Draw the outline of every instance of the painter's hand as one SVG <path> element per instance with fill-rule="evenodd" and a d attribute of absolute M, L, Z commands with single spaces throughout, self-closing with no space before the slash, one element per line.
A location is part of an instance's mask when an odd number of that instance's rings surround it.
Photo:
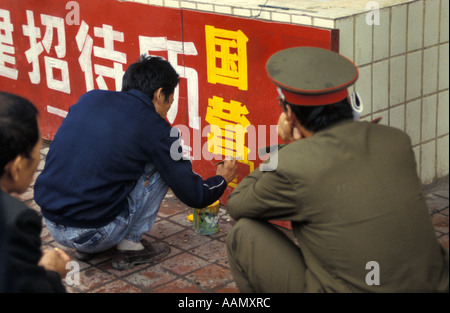
<path fill-rule="evenodd" d="M 278 133 L 281 138 L 286 142 L 296 141 L 297 140 L 302 139 L 302 136 L 300 130 L 295 126 L 293 126 L 293 124 L 286 113 L 284 112 L 280 115 L 278 123 Z"/>
<path fill-rule="evenodd" d="M 67 275 L 68 271 L 66 268 L 66 263 L 70 261 L 70 257 L 61 249 L 56 248 L 54 249 L 46 249 L 43 254 L 38 264 L 39 266 L 43 266 L 46 270 L 50 270 L 59 273 L 62 278 L 63 278 Z"/>
<path fill-rule="evenodd" d="M 224 177 L 227 182 L 228 183 L 229 183 L 236 177 L 237 173 L 237 160 L 225 160 L 224 163 L 218 165 L 217 168 L 216 175 L 220 175 Z"/>

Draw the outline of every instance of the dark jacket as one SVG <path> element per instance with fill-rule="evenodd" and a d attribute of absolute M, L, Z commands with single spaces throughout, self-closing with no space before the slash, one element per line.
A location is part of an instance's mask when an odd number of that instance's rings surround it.
<path fill-rule="evenodd" d="M 12 284 L 12 280 L 10 277 L 8 259 L 7 245 L 6 230 L 6 224 L 4 215 L 4 211 L 2 201 L 0 201 L 0 293 L 9 292 L 15 291 Z"/>
<path fill-rule="evenodd" d="M 17 199 L 1 191 L 0 192 L 0 202 L 2 203 L 6 225 L 7 253 L 9 276 L 14 286 L 14 290 L 6 290 L 6 292 L 36 292 L 40 293 L 57 292 L 62 293 L 66 292 L 59 274 L 54 271 L 48 271 L 43 267 L 37 265 L 42 256 L 40 235 L 42 230 L 42 218 L 34 211 Z"/>
<path fill-rule="evenodd" d="M 181 159 L 177 160 L 171 157 L 171 152 L 181 150 L 178 132 L 172 137 L 170 124 L 157 113 L 149 97 L 139 91 L 117 92 L 101 90 L 93 90 L 83 95 L 75 105 L 71 106 L 67 116 L 58 130 L 48 152 L 45 168 L 38 178 L 35 185 L 35 200 L 41 208 L 44 217 L 56 223 L 68 226 L 84 228 L 95 228 L 104 226 L 114 219 L 122 210 L 126 209 L 127 197 L 142 174 L 147 163 L 152 162 L 164 180 L 180 200 L 192 207 L 205 207 L 220 198 L 228 185 L 222 176 L 215 176 L 205 180 L 192 171 L 192 165 L 189 160 Z"/>

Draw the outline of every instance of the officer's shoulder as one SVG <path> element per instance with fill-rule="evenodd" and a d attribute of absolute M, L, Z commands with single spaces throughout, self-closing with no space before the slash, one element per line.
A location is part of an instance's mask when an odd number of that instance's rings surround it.
<path fill-rule="evenodd" d="M 356 123 L 360 128 L 359 132 L 365 134 L 366 137 L 374 139 L 375 138 L 384 144 L 390 143 L 394 146 L 403 147 L 406 145 L 411 145 L 411 139 L 409 135 L 404 131 L 400 129 L 395 127 L 382 124 L 379 124 L 366 121 L 365 122 L 361 121 Z"/>
<path fill-rule="evenodd" d="M 315 152 L 316 150 L 315 146 L 317 146 L 314 140 L 306 138 L 302 139 L 287 144 L 277 151 L 278 155 L 278 161 L 280 166 L 285 167 L 289 170 L 289 169 L 294 163 L 296 164 L 298 159 L 307 157 Z"/>
<path fill-rule="evenodd" d="M 356 123 L 358 124 L 372 130 L 377 131 L 381 133 L 389 134 L 395 136 L 404 137 L 408 137 L 408 134 L 404 131 L 398 128 L 391 126 L 390 126 L 383 124 L 375 123 L 366 121 L 364 122 L 360 122 Z"/>

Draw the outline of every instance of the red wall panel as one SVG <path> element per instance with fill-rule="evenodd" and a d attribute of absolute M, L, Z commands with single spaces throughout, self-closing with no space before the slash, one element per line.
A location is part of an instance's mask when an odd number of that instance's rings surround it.
<path fill-rule="evenodd" d="M 297 46 L 314 46 L 336 50 L 338 37 L 336 31 L 199 12 L 109 0 L 85 0 L 71 1 L 49 0 L 0 0 L 0 90 L 19 94 L 33 101 L 40 111 L 40 119 L 43 137 L 51 141 L 68 109 L 82 94 L 91 89 L 120 90 L 123 72 L 143 53 L 162 56 L 171 62 L 181 76 L 181 80 L 169 118 L 169 122 L 180 129 L 187 153 L 193 160 L 194 170 L 205 177 L 215 174 L 216 169 L 214 164 L 228 155 L 241 158 L 238 177 L 222 198 L 222 203 L 226 203 L 226 197 L 236 184 L 262 162 L 255 150 L 278 142 L 275 126 L 270 137 L 270 125 L 276 125 L 281 111 L 277 104 L 277 94 L 275 86 L 267 78 L 265 64 L 270 55 L 281 49 Z M 224 125 L 242 125 L 241 138 L 232 131 L 227 131 Z"/>

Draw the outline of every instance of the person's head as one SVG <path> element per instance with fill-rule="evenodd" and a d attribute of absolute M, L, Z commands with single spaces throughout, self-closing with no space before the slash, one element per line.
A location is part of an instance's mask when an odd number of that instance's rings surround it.
<path fill-rule="evenodd" d="M 142 55 L 138 61 L 130 65 L 123 76 L 122 91 L 127 91 L 133 89 L 139 90 L 148 96 L 154 103 L 156 111 L 164 118 L 165 118 L 172 102 L 175 89 L 179 82 L 179 76 L 169 62 L 160 57 Z"/>
<path fill-rule="evenodd" d="M 39 129 L 38 115 L 38 111 L 34 105 L 29 101 L 19 96 L 4 92 L 0 92 L 0 188 L 7 193 L 15 192 L 20 194 L 26 191 L 32 179 L 40 160 L 40 150 L 42 142 Z"/>
<path fill-rule="evenodd" d="M 335 52 L 325 49 L 313 47 L 298 47 L 281 50 L 270 57 L 266 65 L 268 74 L 273 83 L 278 86 L 280 105 L 291 122 L 298 124 L 309 133 L 314 133 L 341 121 L 353 119 L 353 110 L 349 100 L 347 88 L 356 82 L 358 75 L 357 67 L 351 61 Z"/>
<path fill-rule="evenodd" d="M 313 133 L 315 133 L 341 121 L 353 119 L 353 111 L 347 98 L 339 102 L 332 104 L 316 106 L 300 106 L 286 103 L 286 109 L 291 110 L 300 124 L 307 130 Z"/>

